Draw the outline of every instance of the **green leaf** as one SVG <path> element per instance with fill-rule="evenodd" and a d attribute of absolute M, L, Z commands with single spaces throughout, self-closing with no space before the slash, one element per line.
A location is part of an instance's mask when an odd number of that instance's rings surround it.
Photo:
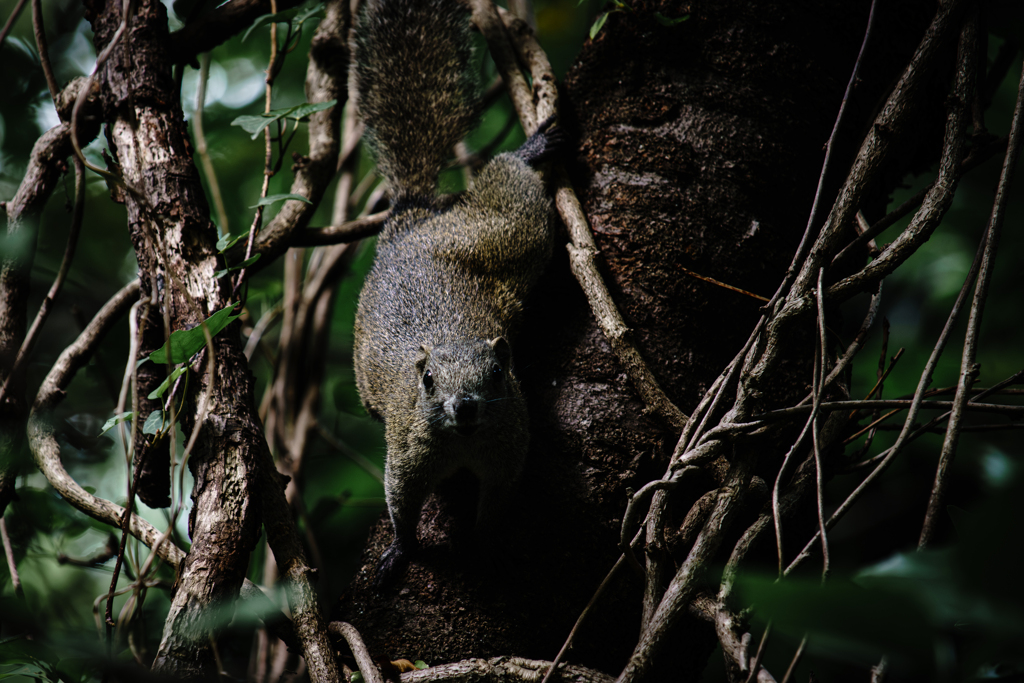
<path fill-rule="evenodd" d="M 205 337 L 201 324 L 190 329 L 173 332 L 168 343 L 150 354 L 149 359 L 158 364 L 181 363 L 189 359 L 205 345 Z M 204 321 L 212 338 L 241 315 L 231 313 L 238 306 L 236 302 L 215 313 Z M 170 352 L 168 359 L 168 348 Z"/>
<path fill-rule="evenodd" d="M 591 39 L 594 39 L 596 35 L 600 32 L 606 21 L 609 13 L 605 12 L 600 15 L 595 21 L 591 27 L 589 35 Z"/>
<path fill-rule="evenodd" d="M 216 245 L 219 253 L 223 253 L 232 247 L 240 241 L 248 237 L 248 232 L 235 236 L 229 234 L 222 236 L 218 241 Z"/>
<path fill-rule="evenodd" d="M 337 99 L 333 99 L 329 101 L 320 103 L 306 103 L 293 108 L 293 110 L 287 117 L 298 121 L 308 116 L 313 113 L 332 108 L 337 104 Z"/>
<path fill-rule="evenodd" d="M 417 668 L 422 670 L 423 669 L 429 668 L 429 667 L 424 661 L 420 660 L 415 660 L 414 664 Z"/>
<path fill-rule="evenodd" d="M 299 26 L 313 16 L 324 10 L 325 6 L 325 3 L 321 2 L 310 7 L 296 16 L 294 22 L 292 22 L 292 26 Z"/>
<path fill-rule="evenodd" d="M 310 200 L 299 194 L 290 193 L 288 194 L 277 194 L 261 198 L 256 205 L 251 206 L 248 208 L 256 208 L 260 206 L 266 206 L 280 201 L 293 200 L 297 200 L 302 201 L 308 204 L 313 204 Z"/>
<path fill-rule="evenodd" d="M 274 110 L 258 115 L 245 115 L 237 117 L 233 120 L 231 125 L 239 126 L 249 133 L 254 140 L 267 126 L 274 122 L 286 118 L 299 122 L 315 112 L 331 108 L 337 104 L 337 99 L 326 102 L 313 104 L 306 103 L 286 108 Z"/>
<path fill-rule="evenodd" d="M 678 18 L 670 18 L 659 12 L 655 12 L 654 15 L 655 19 L 664 26 L 674 26 L 687 20 L 690 18 L 690 14 L 686 14 Z"/>
<path fill-rule="evenodd" d="M 246 41 L 250 33 L 261 26 L 273 23 L 284 23 L 288 24 L 300 12 L 302 8 L 298 7 L 275 13 L 269 13 L 257 17 L 243 35 L 242 41 Z"/>
<path fill-rule="evenodd" d="M 161 397 L 186 370 L 187 368 L 183 366 L 175 370 L 163 381 L 159 387 L 150 393 L 147 397 L 150 400 L 154 400 Z"/>
<path fill-rule="evenodd" d="M 252 135 L 252 139 L 255 139 L 264 128 L 274 122 L 279 117 L 273 116 L 259 115 L 255 116 L 251 115 L 244 115 L 235 118 L 230 124 L 234 126 L 239 126 Z"/>
<path fill-rule="evenodd" d="M 147 435 L 155 435 L 165 430 L 170 426 L 168 422 L 165 418 L 162 410 L 154 410 L 146 420 L 143 426 L 143 433 Z"/>
<path fill-rule="evenodd" d="M 256 262 L 261 257 L 261 253 L 257 253 L 257 254 L 237 265 L 228 267 L 228 268 L 215 272 L 214 278 L 217 279 L 224 276 L 229 272 L 239 270 L 248 266 Z"/>
<path fill-rule="evenodd" d="M 121 422 L 132 419 L 133 413 L 132 411 L 127 411 L 114 416 L 107 420 L 102 427 L 100 434 L 103 434 Z"/>
<path fill-rule="evenodd" d="M 254 20 L 243 36 L 243 42 L 247 39 L 250 33 L 261 26 L 273 23 L 284 23 L 289 24 L 293 27 L 299 27 L 308 19 L 323 10 L 325 3 L 318 3 L 309 7 L 297 7 L 274 14 L 264 14 Z"/>

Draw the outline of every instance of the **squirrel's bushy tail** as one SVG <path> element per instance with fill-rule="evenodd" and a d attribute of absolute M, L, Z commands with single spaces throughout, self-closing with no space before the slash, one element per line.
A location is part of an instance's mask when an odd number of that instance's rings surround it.
<path fill-rule="evenodd" d="M 434 195 L 441 166 L 450 155 L 453 145 L 469 131 L 477 115 L 477 87 L 470 68 L 472 52 L 467 9 L 457 0 L 366 0 L 356 24 L 351 52 L 350 89 L 366 127 L 368 141 L 376 152 L 379 170 L 390 183 L 395 200 Z"/>

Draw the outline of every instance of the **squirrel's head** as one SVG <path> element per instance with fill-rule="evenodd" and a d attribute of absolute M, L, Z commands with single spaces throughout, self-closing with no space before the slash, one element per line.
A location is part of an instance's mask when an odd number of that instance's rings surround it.
<path fill-rule="evenodd" d="M 418 380 L 419 407 L 427 413 L 425 417 L 435 428 L 454 431 L 465 436 L 471 435 L 487 422 L 488 411 L 500 410 L 500 402 L 510 397 L 510 383 L 515 381 L 511 371 L 511 350 L 507 341 L 502 336 L 491 340 L 477 339 L 465 340 L 433 346 L 422 344 L 414 366 Z"/>

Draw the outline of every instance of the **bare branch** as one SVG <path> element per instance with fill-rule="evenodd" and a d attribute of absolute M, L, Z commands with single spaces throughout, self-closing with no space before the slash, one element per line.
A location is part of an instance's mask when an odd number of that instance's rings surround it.
<path fill-rule="evenodd" d="M 25 599 L 24 589 L 22 587 L 19 574 L 15 560 L 11 543 L 7 529 L 6 520 L 5 516 L 0 516 L 0 540 L 2 543 L 9 573 L 16 597 L 21 600 Z"/>
<path fill-rule="evenodd" d="M 64 390 L 74 375 L 89 359 L 106 333 L 119 317 L 127 311 L 138 296 L 139 282 L 135 281 L 123 288 L 103 306 L 76 341 L 66 348 L 55 363 L 41 386 L 30 416 L 27 429 L 31 450 L 36 463 L 49 482 L 60 495 L 77 509 L 97 520 L 116 527 L 124 514 L 124 508 L 87 492 L 67 473 L 60 459 L 60 447 L 56 440 L 51 422 L 53 408 L 64 397 Z M 175 567 L 184 559 L 184 553 L 164 538 L 164 534 L 136 515 L 131 515 L 130 526 L 131 534 L 157 551 L 160 557 Z"/>
<path fill-rule="evenodd" d="M 328 627 L 330 634 L 338 638 L 343 638 L 348 644 L 355 658 L 363 679 L 369 683 L 383 683 L 383 679 L 362 639 L 357 629 L 348 622 L 330 622 Z"/>
<path fill-rule="evenodd" d="M 23 10 L 27 0 L 18 0 L 17 4 L 12 11 L 0 32 L 0 46 L 1 48 L 6 38 L 9 34 L 14 24 Z"/>
<path fill-rule="evenodd" d="M 290 247 L 297 234 L 302 232 L 312 218 L 335 174 L 341 145 L 339 135 L 342 110 L 347 97 L 348 34 L 350 23 L 347 2 L 328 2 L 325 17 L 321 20 L 312 41 L 305 85 L 307 102 L 322 103 L 337 99 L 337 104 L 332 109 L 312 113 L 308 124 L 309 156 L 296 158 L 295 175 L 289 191 L 307 198 L 311 203 L 294 200 L 286 201 L 276 216 L 261 231 L 253 250 L 262 254 L 262 258 L 247 269 L 250 276 L 270 264 Z"/>
<path fill-rule="evenodd" d="M 646 405 L 674 428 L 681 430 L 686 424 L 688 417 L 669 400 L 632 341 L 630 333 L 616 307 L 597 269 L 595 261 L 598 251 L 585 216 L 565 173 L 559 169 L 555 175 L 557 208 L 570 233 L 573 243 L 568 246 L 572 270 L 587 296 L 596 319 L 619 360 Z M 544 53 L 532 38 L 532 33 L 524 22 L 510 18 L 523 61 L 529 64 L 538 102 L 536 111 L 530 89 L 522 75 L 506 36 L 505 30 L 491 0 L 473 0 L 474 19 L 487 39 L 492 54 L 505 81 L 525 131 L 529 135 L 535 131 L 540 122 L 557 113 L 557 96 L 552 69 Z"/>
<path fill-rule="evenodd" d="M 487 660 L 474 659 L 431 667 L 421 670 L 402 673 L 400 679 L 402 683 L 474 683 L 478 681 L 497 680 L 514 682 L 533 683 L 540 679 L 540 673 L 551 667 L 551 662 L 525 659 L 518 657 L 498 657 Z M 560 664 L 557 672 L 559 683 L 612 683 L 613 678 L 598 671 L 578 666 Z"/>
<path fill-rule="evenodd" d="M 1024 71 L 1022 71 L 1008 145 L 991 214 L 984 239 L 984 250 L 979 270 L 962 353 L 960 376 L 952 408 L 918 545 L 919 550 L 926 547 L 933 535 L 946 487 L 948 473 L 957 445 L 963 412 L 978 371 L 975 363 L 978 335 L 1003 222 L 1014 168 L 1020 152 L 1021 142 L 1022 111 L 1024 107 Z M 977 51 L 976 19 L 967 24 L 962 35 L 961 50 Z"/>
<path fill-rule="evenodd" d="M 170 36 L 169 57 L 173 64 L 183 64 L 193 62 L 199 54 L 209 51 L 228 40 L 248 27 L 260 16 L 268 13 L 268 6 L 265 0 L 234 0 L 223 4 L 191 21 Z M 301 5 L 301 0 L 277 0 L 277 8 L 279 12 Z"/>
<path fill-rule="evenodd" d="M 752 474 L 753 459 L 749 453 L 736 453 L 727 481 L 718 491 L 715 506 L 686 559 L 679 569 L 666 590 L 662 600 L 644 631 L 626 667 L 617 679 L 618 683 L 630 683 L 641 679 L 650 666 L 653 655 L 661 649 L 671 628 L 685 612 L 685 607 L 693 596 L 714 555 L 717 551 L 742 500 Z"/>
<path fill-rule="evenodd" d="M 303 247 L 322 246 L 355 242 L 378 234 L 391 213 L 389 209 L 363 217 L 350 220 L 339 225 L 295 231 L 291 244 L 295 247 Z"/>

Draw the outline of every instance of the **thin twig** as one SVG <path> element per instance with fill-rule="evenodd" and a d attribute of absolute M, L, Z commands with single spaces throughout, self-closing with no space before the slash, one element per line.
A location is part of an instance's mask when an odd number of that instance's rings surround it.
<path fill-rule="evenodd" d="M 90 164 L 85 157 L 77 135 L 79 117 L 92 89 L 94 81 L 127 29 L 131 14 L 132 4 L 131 0 L 122 0 L 122 19 L 110 41 L 103 49 L 98 56 L 92 73 L 87 77 L 85 82 L 81 87 L 72 109 L 71 122 L 71 141 L 76 155 L 87 168 L 118 185 L 134 193 L 132 188 L 120 177 L 107 171 Z"/>
<path fill-rule="evenodd" d="M 771 633 L 772 627 L 771 621 L 766 626 L 761 639 L 754 659 L 750 666 L 750 669 L 745 683 L 752 683 L 758 675 L 766 648 L 767 643 Z"/>
<path fill-rule="evenodd" d="M 340 224 L 321 228 L 311 228 L 295 232 L 291 243 L 293 247 L 306 247 L 330 245 L 355 242 L 365 238 L 377 235 L 383 227 L 384 223 L 391 214 L 391 208 L 370 215 L 346 221 Z"/>
<path fill-rule="evenodd" d="M 829 573 L 830 558 L 824 514 L 824 478 L 821 448 L 819 441 L 820 430 L 818 420 L 820 412 L 812 410 L 812 443 L 815 461 L 817 514 L 823 555 L 823 563 L 821 581 L 825 582 Z M 820 406 L 822 395 L 824 391 L 825 361 L 827 351 L 823 282 L 825 267 L 819 270 L 817 285 L 818 320 L 819 336 L 819 363 L 820 379 L 816 376 L 816 382 L 815 403 Z"/>
<path fill-rule="evenodd" d="M 923 189 L 905 201 L 885 216 L 877 221 L 841 250 L 832 260 L 833 265 L 842 262 L 848 255 L 861 251 L 865 245 L 869 246 L 878 235 L 904 217 L 921 204 L 934 186 L 934 182 L 928 187 Z M 967 158 L 960 163 L 960 174 L 963 175 L 976 168 L 999 152 L 1005 152 L 1006 140 L 1001 139 L 979 147 L 973 148 Z"/>
<path fill-rule="evenodd" d="M 1020 152 L 1021 140 L 1022 111 L 1024 107 L 1024 69 L 1022 72 L 1008 145 L 992 210 L 984 238 L 984 250 L 977 278 L 962 355 L 960 376 L 953 404 L 919 541 L 918 549 L 926 548 L 933 535 L 947 484 L 948 473 L 956 448 L 964 408 L 978 372 L 975 362 L 978 335 L 1005 214 L 1014 167 Z M 961 49 L 976 50 L 976 20 L 965 25 Z"/>
<path fill-rule="evenodd" d="M 27 0 L 19 0 L 17 4 L 9 16 L 8 19 L 0 32 L 0 46 L 1 48 L 6 38 L 9 34 L 20 14 L 23 10 Z"/>
<path fill-rule="evenodd" d="M 211 197 L 216 211 L 218 227 L 222 237 L 230 234 L 229 218 L 226 210 L 215 167 L 210 156 L 204 130 L 203 118 L 211 57 L 209 51 L 200 55 L 200 69 L 195 112 L 192 120 L 196 150 L 200 159 Z"/>
<path fill-rule="evenodd" d="M 80 160 L 74 159 L 76 177 L 75 182 L 75 202 L 65 250 L 60 267 L 48 292 L 41 304 L 36 316 L 21 345 L 6 380 L 0 390 L 0 401 L 2 401 L 13 378 L 19 376 L 23 365 L 27 362 L 36 340 L 65 281 L 75 252 L 84 214 L 85 190 L 84 169 Z"/>
<path fill-rule="evenodd" d="M 801 658 L 807 643 L 807 636 L 805 635 L 802 639 L 783 678 L 781 683 L 789 683 Z"/>
<path fill-rule="evenodd" d="M 5 516 L 0 516 L 0 535 L 13 588 L 17 598 L 24 601 L 25 597 L 19 574 L 15 560 L 11 543 L 7 529 Z"/>
<path fill-rule="evenodd" d="M 895 409 L 873 420 L 873 421 L 844 440 L 844 444 L 848 444 L 855 440 L 864 433 L 873 429 L 890 417 L 900 412 L 900 409 Z"/>
<path fill-rule="evenodd" d="M 911 438 L 911 434 L 919 410 L 925 402 L 922 398 L 927 387 L 932 382 L 932 376 L 961 310 L 979 267 L 982 251 L 979 249 L 971 268 L 921 375 L 914 395 L 908 407 L 908 413 L 896 442 L 885 453 L 875 468 L 833 513 L 826 525 L 826 529 L 831 528 L 852 506 L 860 497 L 869 485 L 883 472 Z M 798 556 L 790 563 L 783 575 L 788 575 L 800 562 L 808 556 L 810 547 L 817 539 L 821 531 L 817 531 Z M 880 403 L 879 407 L 885 407 L 888 401 L 880 402 L 871 401 L 858 403 Z"/>
<path fill-rule="evenodd" d="M 616 573 L 626 561 L 626 556 L 624 552 L 613 565 L 579 616 L 562 647 L 540 683 L 548 683 L 552 675 L 557 669 L 567 651 L 571 646 L 575 636 L 589 614 L 611 582 Z M 630 546 L 638 542 L 643 530 L 639 530 L 631 541 Z"/>
<path fill-rule="evenodd" d="M 274 81 L 283 60 L 278 58 L 277 22 L 270 22 L 270 51 L 265 81 L 265 115 L 272 111 L 272 91 Z M 263 179 L 259 199 L 265 199 L 269 188 L 270 179 L 274 174 L 273 163 L 273 146 L 272 125 L 264 127 L 265 157 Z M 243 264 L 251 259 L 256 237 L 262 225 L 265 206 L 258 202 L 253 220 L 249 228 L 243 260 Z M 237 296 L 246 280 L 247 265 L 243 265 L 233 281 L 233 293 Z M 277 0 L 270 0 L 270 14 L 277 14 Z M 280 133 L 280 120 L 276 126 Z M 241 297 L 244 305 L 246 296 Z"/>
<path fill-rule="evenodd" d="M 56 104 L 59 90 L 49 58 L 41 5 L 41 0 L 32 0 L 32 11 L 33 29 L 40 61 L 52 100 Z M 20 9 L 20 5 L 15 11 L 15 16 Z"/>
<path fill-rule="evenodd" d="M 820 407 L 820 411 L 829 412 L 848 410 L 881 409 L 892 408 L 908 408 L 914 405 L 915 399 L 887 399 L 851 400 L 823 402 Z M 1024 415 L 1024 406 L 1017 405 L 971 402 L 970 408 L 979 412 L 993 412 L 1016 416 Z M 808 413 L 812 411 L 812 406 L 802 405 L 770 411 L 753 417 L 755 421 L 770 421 Z M 918 409 L 937 409 L 948 410 L 953 406 L 953 401 L 936 401 L 923 399 L 918 402 Z"/>
<path fill-rule="evenodd" d="M 771 300 L 766 297 L 762 296 L 706 276 L 697 273 L 677 264 L 677 268 L 691 277 L 746 296 L 766 303 Z"/>
<path fill-rule="evenodd" d="M 872 295 L 867 313 L 858 332 L 841 359 L 837 362 L 823 382 L 823 387 L 827 388 L 846 368 L 860 349 L 875 321 L 880 306 L 882 286 L 880 282 L 878 290 Z"/>
<path fill-rule="evenodd" d="M 104 305 L 77 339 L 62 352 L 41 386 L 28 421 L 27 432 L 31 452 L 38 467 L 56 491 L 74 507 L 95 519 L 111 526 L 117 526 L 124 512 L 122 507 L 89 493 L 70 477 L 60 459 L 60 447 L 56 440 L 51 422 L 51 411 L 63 397 L 65 388 L 73 376 L 95 351 L 104 335 L 113 324 L 132 304 L 138 295 L 139 283 L 134 281 L 122 289 Z M 151 547 L 157 546 L 161 557 L 174 566 L 184 559 L 185 553 L 168 542 L 157 543 L 162 533 L 137 515 L 131 515 L 131 533 Z"/>
<path fill-rule="evenodd" d="M 826 145 L 826 153 L 808 220 L 803 239 L 797 251 L 798 259 L 803 260 L 804 252 L 807 247 L 808 238 L 817 219 L 822 191 L 832 158 L 833 147 L 835 139 L 842 125 L 851 93 L 856 83 L 863 57 L 875 24 L 875 13 L 877 0 L 872 0 L 869 12 L 868 19 L 861 45 L 847 84 L 835 122 Z M 794 275 L 787 272 L 787 280 Z"/>

